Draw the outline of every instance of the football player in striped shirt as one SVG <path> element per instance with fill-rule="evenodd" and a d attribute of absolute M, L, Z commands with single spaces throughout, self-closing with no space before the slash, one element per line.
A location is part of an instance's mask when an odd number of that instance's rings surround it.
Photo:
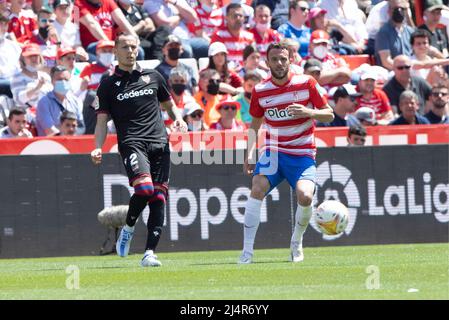
<path fill-rule="evenodd" d="M 328 105 L 326 98 L 318 92 L 316 79 L 310 76 L 294 74 L 290 70 L 289 50 L 284 44 L 274 43 L 267 48 L 267 64 L 271 72 L 271 77 L 255 86 L 252 93 L 250 108 L 250 113 L 253 118 L 248 137 L 248 153 L 244 166 L 244 170 L 248 175 L 253 175 L 251 194 L 246 204 L 244 220 L 244 247 L 238 263 L 245 264 L 252 262 L 254 242 L 260 219 L 260 214 L 262 202 L 265 196 L 286 178 L 296 194 L 298 205 L 295 217 L 295 226 L 291 241 L 291 261 L 298 262 L 303 260 L 302 238 L 312 215 L 312 203 L 315 186 L 316 165 L 315 160 L 316 147 L 314 140 L 315 121 L 330 122 L 334 119 L 333 109 Z M 263 122 L 267 131 L 267 140 L 256 165 L 256 137 Z"/>

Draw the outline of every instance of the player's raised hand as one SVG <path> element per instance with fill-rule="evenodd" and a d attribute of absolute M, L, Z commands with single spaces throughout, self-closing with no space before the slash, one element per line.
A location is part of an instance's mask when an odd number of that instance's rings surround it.
<path fill-rule="evenodd" d="M 181 120 L 175 120 L 172 126 L 172 130 L 176 132 L 180 132 L 184 133 L 188 131 L 188 127 L 185 121 Z"/>
<path fill-rule="evenodd" d="M 253 163 L 249 163 L 249 160 L 247 159 L 245 159 L 244 165 L 243 169 L 244 173 L 250 176 L 252 176 L 253 173 L 255 168 L 255 164 Z"/>
<path fill-rule="evenodd" d="M 102 159 L 102 152 L 101 148 L 96 148 L 98 149 L 94 149 L 91 153 L 91 158 L 94 164 L 97 165 L 101 163 Z"/>
<path fill-rule="evenodd" d="M 288 106 L 287 109 L 288 114 L 295 117 L 296 118 L 308 118 L 312 117 L 312 114 L 313 110 L 301 104 L 295 104 L 295 103 Z"/>

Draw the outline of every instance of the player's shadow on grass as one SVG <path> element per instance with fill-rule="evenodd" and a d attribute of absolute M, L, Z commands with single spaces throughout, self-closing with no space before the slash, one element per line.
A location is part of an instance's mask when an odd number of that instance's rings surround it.
<path fill-rule="evenodd" d="M 81 268 L 79 269 L 86 270 L 105 269 L 126 269 L 130 267 L 126 265 L 124 266 L 112 266 L 94 267 Z M 50 268 L 46 269 L 38 269 L 28 270 L 31 271 L 39 271 L 43 272 L 52 271 L 59 271 L 63 270 L 64 272 L 64 269 L 58 268 Z"/>
<path fill-rule="evenodd" d="M 246 264 L 239 264 L 236 262 L 219 262 L 215 263 L 193 263 L 188 265 L 195 266 L 204 266 L 223 265 L 234 265 L 243 266 Z M 284 263 L 290 263 L 291 265 L 291 261 L 287 260 L 283 260 L 275 261 L 271 260 L 263 261 L 265 260 L 261 260 L 259 261 L 254 261 L 249 265 L 254 264 L 265 264 Z"/>

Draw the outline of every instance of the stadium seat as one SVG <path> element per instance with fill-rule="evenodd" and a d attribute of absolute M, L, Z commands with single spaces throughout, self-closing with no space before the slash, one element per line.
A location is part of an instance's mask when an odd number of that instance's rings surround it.
<path fill-rule="evenodd" d="M 203 58 L 199 58 L 198 63 L 199 69 L 200 71 L 206 68 L 207 68 L 207 67 L 209 63 L 209 58 L 207 57 L 201 57 Z"/>
<path fill-rule="evenodd" d="M 136 62 L 143 68 L 153 69 L 155 68 L 160 64 L 160 60 L 156 59 L 152 59 L 150 60 L 143 60 Z"/>
<path fill-rule="evenodd" d="M 372 65 L 372 59 L 369 54 L 364 54 L 362 55 L 342 55 L 341 58 L 343 58 L 349 66 L 350 69 L 353 70 L 355 69 L 361 65 L 366 63 Z"/>

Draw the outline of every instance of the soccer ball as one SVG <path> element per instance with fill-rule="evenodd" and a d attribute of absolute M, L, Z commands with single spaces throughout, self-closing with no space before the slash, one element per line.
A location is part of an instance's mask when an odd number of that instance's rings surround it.
<path fill-rule="evenodd" d="M 331 200 L 327 200 L 320 204 L 316 210 L 315 215 L 315 221 L 318 228 L 323 234 L 330 235 L 336 235 L 342 233 L 345 229 L 348 224 L 349 220 L 349 215 L 347 207 L 339 201 Z"/>

